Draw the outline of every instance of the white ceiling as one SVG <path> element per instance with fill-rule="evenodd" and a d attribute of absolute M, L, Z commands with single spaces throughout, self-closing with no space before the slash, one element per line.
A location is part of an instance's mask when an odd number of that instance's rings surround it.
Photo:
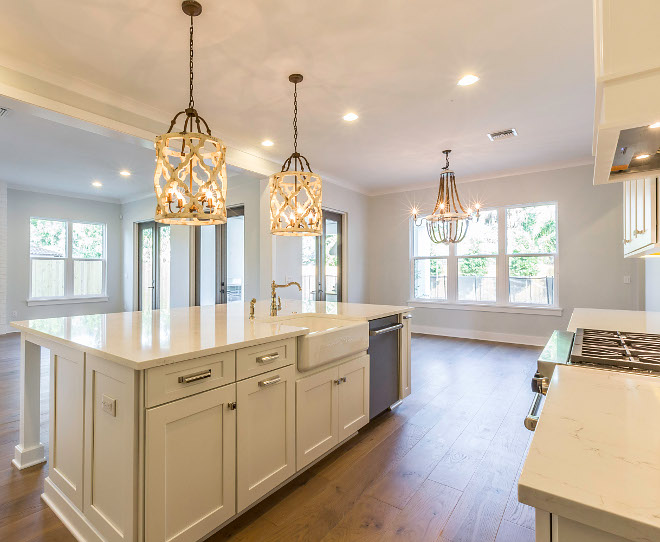
<path fill-rule="evenodd" d="M 392 0 L 371 1 L 339 0 L 245 0 L 238 2 L 203 0 L 204 13 L 196 20 L 195 81 L 197 109 L 219 136 L 238 149 L 280 162 L 291 152 L 292 85 L 286 79 L 291 72 L 303 73 L 305 80 L 299 88 L 299 148 L 317 172 L 372 194 L 434 183 L 443 162 L 440 150 L 452 147 L 452 165 L 461 180 L 487 177 L 513 172 L 547 169 L 590 161 L 594 102 L 592 2 L 568 0 L 541 2 L 525 0 L 484 1 Z M 28 65 L 107 92 L 116 98 L 168 118 L 187 105 L 188 19 L 181 13 L 179 0 L 60 0 L 53 2 L 26 1 L 6 3 L 0 22 L 0 57 L 7 63 Z M 118 162 L 136 160 L 141 151 L 118 148 L 112 163 L 101 163 L 108 173 L 120 167 L 139 167 Z M 502 142 L 489 142 L 486 132 L 515 127 L 520 137 Z M 482 79 L 470 87 L 456 87 L 457 80 L 466 73 L 475 73 Z M 340 118 L 349 110 L 361 115 L 358 121 L 348 124 Z M 267 149 L 258 144 L 267 137 L 277 144 Z"/>
<path fill-rule="evenodd" d="M 155 153 L 153 146 L 142 140 L 101 129 L 95 126 L 23 105 L 0 96 L 0 107 L 8 107 L 11 111 L 5 116 L 0 118 L 0 147 L 3 157 L 0 179 L 13 187 L 34 190 L 45 193 L 70 195 L 119 202 L 129 201 L 153 194 L 153 181 Z M 254 176 L 235 167 L 228 167 L 228 176 L 234 180 L 239 174 L 246 178 Z M 131 177 L 122 177 L 119 172 L 125 169 L 131 172 Z M 92 186 L 92 181 L 100 181 L 103 186 L 99 188 Z"/>

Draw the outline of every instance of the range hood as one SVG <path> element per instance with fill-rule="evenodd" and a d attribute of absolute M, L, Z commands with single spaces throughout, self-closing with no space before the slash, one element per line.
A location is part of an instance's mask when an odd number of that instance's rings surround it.
<path fill-rule="evenodd" d="M 617 145 L 612 164 L 610 175 L 614 178 L 618 175 L 654 172 L 660 171 L 660 126 L 652 128 L 649 125 L 620 131 Z"/>

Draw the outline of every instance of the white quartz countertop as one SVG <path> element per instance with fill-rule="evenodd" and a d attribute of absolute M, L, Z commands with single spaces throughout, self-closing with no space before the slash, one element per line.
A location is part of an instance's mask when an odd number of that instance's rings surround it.
<path fill-rule="evenodd" d="M 250 346 L 270 341 L 303 335 L 309 332 L 309 328 L 288 324 L 285 318 L 302 314 L 318 317 L 329 317 L 350 320 L 369 320 L 412 311 L 410 307 L 326 302 L 306 302 L 282 300 L 283 309 L 277 317 L 269 317 L 269 301 L 259 301 L 256 306 L 254 321 L 249 319 L 249 303 L 238 302 L 229 304 L 178 308 L 162 310 L 74 316 L 12 322 L 14 328 L 76 349 L 85 351 L 136 369 L 144 369 L 192 358 Z"/>
<path fill-rule="evenodd" d="M 647 542 L 660 541 L 660 378 L 599 369 L 559 365 L 555 369 L 549 390 L 519 482 L 518 495 L 521 502 L 634 541 Z M 602 322 L 612 321 L 612 329 L 620 329 L 620 324 L 634 321 L 624 315 L 622 319 L 602 315 Z M 656 330 L 654 322 L 647 328 L 633 327 L 628 330 Z M 587 320 L 588 326 L 603 327 L 592 319 Z M 575 313 L 571 319 L 580 322 L 581 315 Z M 630 311 L 606 311 L 623 313 Z"/>
<path fill-rule="evenodd" d="M 621 310 L 575 308 L 571 317 L 567 330 L 575 332 L 577 328 L 588 328 L 615 331 L 622 331 L 660 334 L 660 312 Z"/>

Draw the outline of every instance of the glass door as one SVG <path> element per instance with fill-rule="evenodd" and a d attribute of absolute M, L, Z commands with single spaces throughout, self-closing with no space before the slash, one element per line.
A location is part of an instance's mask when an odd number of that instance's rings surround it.
<path fill-rule="evenodd" d="M 209 226 L 198 227 L 195 231 L 195 305 L 221 304 L 234 301 L 244 301 L 244 269 L 244 208 L 241 206 L 227 209 L 227 223 L 213 227 Z"/>
<path fill-rule="evenodd" d="M 161 309 L 169 308 L 170 304 L 170 226 L 152 221 L 138 224 L 138 310 Z"/>
<path fill-rule="evenodd" d="M 321 236 L 315 237 L 303 237 L 302 246 L 302 256 L 303 300 L 310 301 L 321 301 L 338 302 L 342 300 L 342 293 L 341 289 L 342 279 L 341 273 L 342 265 L 342 214 L 323 210 L 323 231 Z"/>

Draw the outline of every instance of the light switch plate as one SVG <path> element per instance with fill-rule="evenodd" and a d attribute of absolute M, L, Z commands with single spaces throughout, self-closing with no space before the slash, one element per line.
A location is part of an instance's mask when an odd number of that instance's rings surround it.
<path fill-rule="evenodd" d="M 623 280 L 624 284 L 631 284 L 631 275 L 624 275 Z"/>
<path fill-rule="evenodd" d="M 102 395 L 102 410 L 107 413 L 116 418 L 116 400 L 106 395 Z"/>

